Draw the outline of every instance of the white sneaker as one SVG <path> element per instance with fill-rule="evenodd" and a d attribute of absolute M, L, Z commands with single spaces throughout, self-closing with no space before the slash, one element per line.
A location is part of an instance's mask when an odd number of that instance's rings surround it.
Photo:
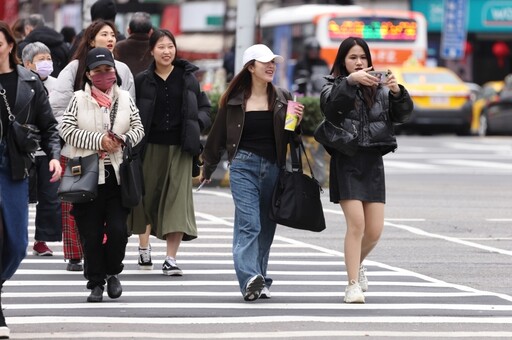
<path fill-rule="evenodd" d="M 365 298 L 363 294 L 363 292 L 359 284 L 353 280 L 352 280 L 350 285 L 347 286 L 345 290 L 345 294 L 344 301 L 346 303 L 365 303 Z"/>
<path fill-rule="evenodd" d="M 366 268 L 365 267 L 361 265 L 359 269 L 358 282 L 363 292 L 366 292 L 368 289 L 368 280 L 365 274 L 366 270 Z"/>
<path fill-rule="evenodd" d="M 271 294 L 268 287 L 265 286 L 261 292 L 261 293 L 259 298 L 262 299 L 269 299 L 271 298 Z"/>

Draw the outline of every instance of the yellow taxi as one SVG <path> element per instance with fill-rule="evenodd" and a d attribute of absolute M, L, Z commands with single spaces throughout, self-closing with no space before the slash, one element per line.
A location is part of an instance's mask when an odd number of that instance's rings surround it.
<path fill-rule="evenodd" d="M 477 95 L 475 100 L 473 103 L 472 114 L 471 133 L 475 135 L 484 135 L 485 133 L 481 128 L 481 122 L 480 120 L 483 109 L 490 103 L 499 100 L 499 94 L 504 86 L 504 81 L 491 81 L 486 83 L 485 83 L 480 91 Z"/>
<path fill-rule="evenodd" d="M 467 84 L 456 74 L 448 68 L 441 67 L 405 66 L 400 68 L 390 68 L 397 79 L 398 83 L 403 85 L 408 91 L 414 103 L 414 110 L 409 121 L 400 126 L 400 130 L 412 130 L 427 133 L 446 131 L 455 132 L 461 135 L 466 135 L 470 133 L 472 117 L 472 111 L 471 90 Z"/>

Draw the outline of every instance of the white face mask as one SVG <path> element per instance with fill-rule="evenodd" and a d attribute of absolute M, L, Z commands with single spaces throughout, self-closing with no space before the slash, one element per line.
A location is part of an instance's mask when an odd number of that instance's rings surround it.
<path fill-rule="evenodd" d="M 45 60 L 41 61 L 35 62 L 36 67 L 36 71 L 39 75 L 41 79 L 46 79 L 53 71 L 53 62 L 49 60 Z"/>

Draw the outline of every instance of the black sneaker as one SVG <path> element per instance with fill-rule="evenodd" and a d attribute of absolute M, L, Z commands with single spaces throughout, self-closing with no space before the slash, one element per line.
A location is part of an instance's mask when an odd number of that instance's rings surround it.
<path fill-rule="evenodd" d="M 258 299 L 264 287 L 265 283 L 264 277 L 261 275 L 255 275 L 247 283 L 244 295 L 244 300 L 247 301 L 253 301 Z"/>
<path fill-rule="evenodd" d="M 138 248 L 139 252 L 138 266 L 140 270 L 152 270 L 153 268 L 153 264 L 151 258 L 151 246 L 150 246 L 146 249 L 141 249 L 140 247 Z"/>
<path fill-rule="evenodd" d="M 162 270 L 164 275 L 171 276 L 182 276 L 183 274 L 182 270 L 175 264 L 170 263 L 169 261 L 165 260 L 162 266 Z"/>
<path fill-rule="evenodd" d="M 0 339 L 9 339 L 10 333 L 10 329 L 7 327 L 3 313 L 2 307 L 0 305 Z"/>
<path fill-rule="evenodd" d="M 87 302 L 102 302 L 104 288 L 101 286 L 97 286 L 92 289 L 90 294 L 87 299 Z"/>
<path fill-rule="evenodd" d="M 70 259 L 68 262 L 66 269 L 68 271 L 83 271 L 83 266 L 80 259 Z"/>

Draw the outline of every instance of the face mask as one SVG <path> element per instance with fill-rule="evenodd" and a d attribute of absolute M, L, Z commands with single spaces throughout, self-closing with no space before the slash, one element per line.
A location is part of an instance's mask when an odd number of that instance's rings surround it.
<path fill-rule="evenodd" d="M 46 79 L 53 71 L 53 62 L 49 60 L 45 60 L 41 61 L 35 62 L 36 70 L 41 79 Z"/>
<path fill-rule="evenodd" d="M 105 91 L 111 88 L 112 86 L 116 81 L 117 80 L 115 72 L 103 72 L 92 75 L 91 78 L 92 84 L 97 88 L 101 90 L 101 91 Z"/>

